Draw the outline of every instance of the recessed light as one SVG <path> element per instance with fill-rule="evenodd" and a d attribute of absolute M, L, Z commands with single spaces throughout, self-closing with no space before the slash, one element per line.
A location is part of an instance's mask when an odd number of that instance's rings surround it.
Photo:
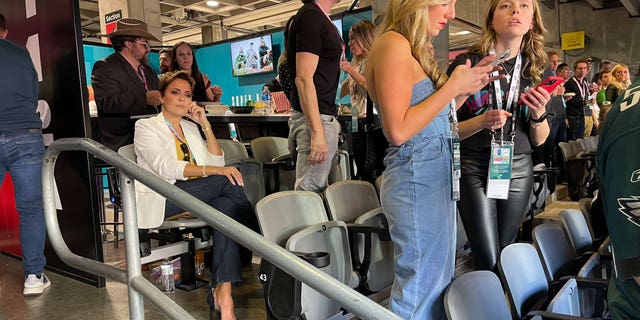
<path fill-rule="evenodd" d="M 219 2 L 217 1 L 207 1 L 206 4 L 211 7 L 215 7 L 219 6 Z"/>

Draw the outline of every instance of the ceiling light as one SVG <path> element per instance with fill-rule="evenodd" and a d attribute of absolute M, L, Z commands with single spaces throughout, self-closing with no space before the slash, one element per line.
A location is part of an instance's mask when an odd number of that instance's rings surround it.
<path fill-rule="evenodd" d="M 456 32 L 449 34 L 452 36 L 459 36 L 471 34 L 471 32 L 467 30 L 463 30 L 463 31 Z"/>
<path fill-rule="evenodd" d="M 207 1 L 206 4 L 211 7 L 215 7 L 219 6 L 219 2 L 217 1 Z"/>

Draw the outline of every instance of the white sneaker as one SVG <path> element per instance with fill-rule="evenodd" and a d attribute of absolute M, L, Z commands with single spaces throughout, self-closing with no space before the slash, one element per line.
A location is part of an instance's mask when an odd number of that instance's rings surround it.
<path fill-rule="evenodd" d="M 43 273 L 39 277 L 34 274 L 28 275 L 25 280 L 24 285 L 23 295 L 28 296 L 39 295 L 43 293 L 51 284 L 50 280 Z"/>

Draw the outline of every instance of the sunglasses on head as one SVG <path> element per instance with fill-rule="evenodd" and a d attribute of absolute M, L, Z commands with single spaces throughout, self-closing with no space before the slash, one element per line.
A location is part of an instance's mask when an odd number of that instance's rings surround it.
<path fill-rule="evenodd" d="M 191 157 L 190 156 L 190 151 L 188 147 L 185 143 L 181 143 L 180 146 L 181 151 L 185 154 L 184 155 L 183 161 L 191 162 L 190 161 Z"/>

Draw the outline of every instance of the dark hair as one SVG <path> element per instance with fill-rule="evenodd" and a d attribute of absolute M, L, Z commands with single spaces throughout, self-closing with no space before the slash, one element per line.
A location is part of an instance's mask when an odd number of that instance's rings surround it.
<path fill-rule="evenodd" d="M 6 21 L 4 16 L 1 12 L 0 15 L 0 31 L 2 31 L 6 30 Z"/>
<path fill-rule="evenodd" d="M 195 53 L 192 46 L 186 42 L 182 41 L 177 43 L 173 46 L 171 51 L 172 63 L 172 70 L 181 70 L 179 65 L 177 61 L 177 51 L 178 47 L 184 44 L 188 46 L 192 52 L 193 58 L 191 69 L 191 76 L 195 81 L 195 86 L 200 86 L 206 89 L 202 74 L 199 70 L 195 56 Z"/>
<path fill-rule="evenodd" d="M 116 52 L 119 52 L 123 50 L 126 46 L 125 47 L 125 42 L 134 42 L 141 38 L 139 38 L 130 36 L 116 36 L 110 38 L 112 46 Z"/>
<path fill-rule="evenodd" d="M 159 51 L 159 55 L 163 54 L 164 53 L 168 53 L 171 57 L 172 55 L 172 50 L 169 48 L 164 48 Z"/>
<path fill-rule="evenodd" d="M 587 60 L 586 58 L 582 58 L 574 62 L 573 67 L 575 69 L 577 69 L 577 65 L 580 63 L 584 63 L 587 64 Z"/>
<path fill-rule="evenodd" d="M 186 80 L 190 85 L 192 90 L 193 90 L 195 83 L 194 79 L 190 76 L 184 71 L 180 70 L 181 71 L 171 71 L 166 73 L 160 78 L 159 83 L 159 90 L 162 96 L 164 96 L 164 92 L 171 83 L 178 79 Z"/>
<path fill-rule="evenodd" d="M 557 70 L 558 68 L 558 70 L 563 68 L 565 67 L 569 68 L 569 67 L 567 63 L 561 63 L 560 65 L 559 63 Z"/>

